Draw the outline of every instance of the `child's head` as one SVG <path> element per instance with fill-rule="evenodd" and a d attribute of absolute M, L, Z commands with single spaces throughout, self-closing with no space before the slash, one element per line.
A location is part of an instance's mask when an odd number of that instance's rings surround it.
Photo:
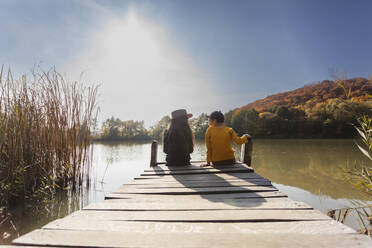
<path fill-rule="evenodd" d="M 210 126 L 214 126 L 219 124 L 223 124 L 224 122 L 224 116 L 222 112 L 220 111 L 215 111 L 211 113 L 209 117 L 209 124 Z"/>

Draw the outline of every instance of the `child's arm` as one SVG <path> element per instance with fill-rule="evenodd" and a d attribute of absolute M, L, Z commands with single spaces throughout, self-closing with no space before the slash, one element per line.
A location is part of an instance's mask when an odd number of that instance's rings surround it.
<path fill-rule="evenodd" d="M 237 145 L 240 145 L 248 142 L 248 138 L 250 138 L 250 136 L 246 134 L 240 137 L 239 138 L 233 129 L 231 129 L 231 134 L 232 138 Z"/>
<path fill-rule="evenodd" d="M 207 164 L 203 164 L 202 166 L 208 166 L 210 165 L 212 161 L 211 162 L 212 153 L 212 149 L 210 137 L 210 132 L 209 127 L 206 132 L 205 138 L 206 148 L 207 149 L 206 154 L 207 160 Z"/>

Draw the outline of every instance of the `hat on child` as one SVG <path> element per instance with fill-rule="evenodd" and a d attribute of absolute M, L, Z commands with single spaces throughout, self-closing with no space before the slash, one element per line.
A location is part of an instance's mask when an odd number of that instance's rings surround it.
<path fill-rule="evenodd" d="M 176 110 L 171 113 L 171 119 L 174 119 L 179 117 L 186 116 L 187 118 L 191 118 L 193 115 L 190 113 L 186 113 L 188 112 L 184 109 L 178 109 L 180 110 Z"/>

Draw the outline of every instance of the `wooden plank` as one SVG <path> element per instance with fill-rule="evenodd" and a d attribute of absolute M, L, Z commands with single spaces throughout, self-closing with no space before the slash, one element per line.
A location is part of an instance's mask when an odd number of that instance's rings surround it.
<path fill-rule="evenodd" d="M 193 180 L 186 180 L 178 178 L 166 178 L 162 177 L 164 178 L 151 179 L 141 180 L 134 180 L 128 183 L 129 184 L 154 184 L 175 183 L 180 183 L 186 185 L 191 185 L 194 183 L 204 182 L 211 183 L 222 182 L 220 183 L 233 182 L 237 182 L 235 183 L 242 182 L 258 182 L 267 180 L 268 179 L 256 178 L 249 178 L 245 179 L 235 178 L 225 179 L 216 177 L 212 179 L 212 178 L 205 180 L 206 179 L 201 180 L 197 178 Z"/>
<path fill-rule="evenodd" d="M 184 195 L 160 195 L 128 194 L 117 194 L 113 193 L 106 195 L 106 199 L 139 199 L 149 201 L 164 201 L 168 202 L 177 201 L 188 201 L 186 200 L 197 201 L 206 197 L 210 200 L 224 200 L 235 199 L 258 198 L 269 198 L 284 197 L 288 197 L 280 191 L 269 191 L 267 192 L 248 192 L 221 194 L 206 194 Z"/>
<path fill-rule="evenodd" d="M 226 234 L 235 233 L 246 234 L 265 233 L 269 234 L 288 233 L 318 234 L 357 233 L 353 229 L 333 220 L 311 221 L 277 222 L 235 223 L 198 223 L 176 222 L 171 223 L 157 222 L 141 222 L 123 221 L 101 220 L 96 220 L 86 219 L 83 223 L 80 219 L 65 218 L 58 219 L 44 226 L 43 229 L 63 229 L 68 230 L 107 231 L 134 232 L 144 233 L 216 233 Z"/>
<path fill-rule="evenodd" d="M 314 209 L 310 206 L 301 202 L 297 202 L 287 198 L 273 198 L 269 199 L 259 198 L 252 198 L 254 199 L 225 200 L 227 201 L 214 202 L 207 199 L 197 201 L 177 202 L 154 202 L 128 201 L 123 199 L 117 200 L 106 200 L 102 202 L 93 203 L 83 208 L 86 210 L 126 210 L 130 211 L 149 210 L 161 210 L 165 211 L 176 210 L 207 210 L 244 209 L 291 209 L 295 210 L 302 209 Z"/>
<path fill-rule="evenodd" d="M 254 198 L 232 199 L 219 199 L 209 198 L 207 194 L 205 197 L 196 198 L 190 197 L 178 198 L 174 199 L 170 198 L 149 198 L 151 199 L 145 198 L 123 199 L 108 199 L 102 202 L 92 203 L 84 208 L 91 208 L 91 204 L 96 204 L 100 205 L 107 204 L 114 205 L 122 203 L 125 205 L 130 204 L 139 204 L 143 205 L 136 209 L 132 210 L 140 210 L 153 204 L 157 204 L 164 207 L 168 205 L 177 208 L 177 206 L 184 208 L 185 210 L 198 209 L 198 206 L 211 207 L 217 210 L 216 206 L 221 203 L 231 205 L 238 207 L 248 207 L 251 205 L 257 206 L 261 203 L 267 204 L 269 201 L 272 204 L 278 203 L 279 204 L 286 204 L 290 202 L 292 203 L 295 202 L 287 197 L 276 197 L 266 198 L 258 197 Z M 300 202 L 308 208 L 312 208 L 310 206 Z M 187 208 L 190 204 L 190 209 Z"/>
<path fill-rule="evenodd" d="M 206 160 L 193 160 L 189 162 L 193 165 L 202 164 L 206 163 Z M 157 162 L 157 166 L 163 166 L 167 167 L 166 164 L 166 162 L 164 161 L 159 161 L 161 162 Z M 177 166 L 171 166 L 174 167 L 179 167 Z"/>
<path fill-rule="evenodd" d="M 270 186 L 260 186 L 228 187 L 213 187 L 191 188 L 156 188 L 148 189 L 128 188 L 124 186 L 112 192 L 117 194 L 119 193 L 132 194 L 130 193 L 139 194 L 175 194 L 173 195 L 180 194 L 198 194 L 202 193 L 207 194 L 219 193 L 238 192 L 252 192 L 273 191 L 277 191 L 276 187 Z"/>
<path fill-rule="evenodd" d="M 225 180 L 220 178 L 218 179 L 205 181 L 201 180 L 184 180 L 180 181 L 173 179 L 175 180 L 166 180 L 166 178 L 161 178 L 163 179 L 158 179 L 150 180 L 152 179 L 144 180 L 133 180 L 130 182 L 122 185 L 146 185 L 167 184 L 175 184 L 190 185 L 199 184 L 197 183 L 206 184 L 227 184 L 229 183 L 237 185 L 240 183 L 256 183 L 267 182 L 271 183 L 271 181 L 267 179 L 256 178 L 250 179 L 233 179 Z"/>
<path fill-rule="evenodd" d="M 75 218 L 81 218 L 83 222 L 85 218 L 94 219 L 124 221 L 150 221 L 173 222 L 243 222 L 287 221 L 302 220 L 330 220 L 329 217 L 319 211 L 315 210 L 258 210 L 255 209 L 251 210 L 203 210 L 171 211 L 120 211 L 98 210 L 81 210 L 73 213 L 68 217 Z"/>
<path fill-rule="evenodd" d="M 187 233 L 187 236 L 183 233 L 163 233 L 160 235 L 157 233 L 146 233 L 146 235 L 135 232 L 93 231 L 58 230 L 50 229 L 38 229 L 15 240 L 13 244 L 60 246 L 91 247 L 160 247 L 164 248 L 173 247 L 274 247 L 296 248 L 301 247 L 337 247 L 341 248 L 360 247 L 371 247 L 372 243 L 371 239 L 364 235 L 346 234 L 319 234 L 315 235 L 303 234 L 248 234 L 242 235 L 238 233 L 231 233 L 228 235 L 222 235 L 218 233 Z"/>
<path fill-rule="evenodd" d="M 99 204 L 108 203 L 115 203 L 119 202 L 130 203 L 165 203 L 169 204 L 176 203 L 181 204 L 180 201 L 188 204 L 192 203 L 196 204 L 197 203 L 203 204 L 206 203 L 211 204 L 221 202 L 225 202 L 229 204 L 233 204 L 234 203 L 238 204 L 248 202 L 246 203 L 253 202 L 265 202 L 272 201 L 270 202 L 287 201 L 294 201 L 286 197 L 276 197 L 278 196 L 265 198 L 259 196 L 250 198 L 222 198 L 218 199 L 214 198 L 210 198 L 209 196 L 214 196 L 214 194 L 204 196 L 195 198 L 191 196 L 199 196 L 197 195 L 179 195 L 184 197 L 179 197 L 165 198 L 161 197 L 151 198 L 144 197 L 140 198 L 120 199 L 107 199 L 106 201 L 98 202 Z M 170 196 L 168 195 L 160 195 L 163 196 Z M 91 203 L 94 204 L 96 203 Z"/>
<path fill-rule="evenodd" d="M 184 175 L 205 174 L 210 174 L 231 173 L 250 173 L 254 171 L 252 168 L 237 168 L 217 169 L 212 169 L 192 170 L 184 170 L 160 171 L 144 172 L 139 175 L 144 176 L 151 176 L 158 175 L 156 176 L 175 175 Z"/>
<path fill-rule="evenodd" d="M 223 168 L 202 168 L 194 166 L 179 168 L 173 168 L 158 166 L 146 171 L 136 180 L 107 196 L 112 199 L 90 205 L 66 217 L 48 224 L 41 229 L 36 230 L 13 241 L 17 245 L 47 246 L 90 247 L 230 247 L 349 247 L 372 247 L 371 239 L 362 235 L 356 235 L 354 230 L 334 221 L 319 211 L 313 209 L 307 204 L 289 199 L 275 188 L 271 186 L 271 182 L 253 172 L 242 164 L 234 166 L 227 166 Z"/>
<path fill-rule="evenodd" d="M 159 165 L 155 167 L 151 167 L 150 169 L 145 169 L 144 172 L 164 171 L 170 171 L 189 170 L 203 170 L 216 169 L 220 170 L 234 168 L 251 168 L 244 164 L 238 163 L 237 163 L 233 165 L 211 166 L 200 167 L 201 163 L 197 163 L 199 164 L 194 164 L 187 166 L 171 166 Z"/>
<path fill-rule="evenodd" d="M 21 245 L 1 245 L 0 244 L 1 248 L 57 248 L 57 246 L 39 246 L 31 245 L 33 246 Z"/>
<path fill-rule="evenodd" d="M 142 184 L 139 183 L 135 184 L 124 184 L 123 186 L 127 188 L 136 188 L 140 189 L 155 188 L 186 188 L 184 187 L 190 188 L 211 187 L 224 187 L 231 186 L 229 187 L 260 186 L 270 186 L 272 185 L 270 181 L 268 180 L 258 180 L 260 181 L 249 182 L 245 181 L 241 181 L 235 182 L 237 181 L 229 182 L 225 181 L 217 182 L 195 182 L 189 183 L 173 182 L 169 183 L 169 182 L 164 183 Z"/>
<path fill-rule="evenodd" d="M 206 174 L 184 175 L 164 175 L 144 176 L 136 177 L 135 180 L 147 180 L 151 179 L 166 180 L 172 181 L 176 180 L 181 181 L 189 181 L 187 180 L 195 181 L 200 180 L 204 181 L 215 180 L 220 180 L 241 179 L 256 179 L 258 178 L 263 179 L 263 177 L 255 173 L 229 173 L 224 174 Z"/>

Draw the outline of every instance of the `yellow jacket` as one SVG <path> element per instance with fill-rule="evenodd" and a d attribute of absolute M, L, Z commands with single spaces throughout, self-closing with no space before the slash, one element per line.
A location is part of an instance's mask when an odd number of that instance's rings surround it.
<path fill-rule="evenodd" d="M 232 141 L 239 145 L 249 142 L 246 136 L 238 137 L 233 129 L 225 126 L 215 127 L 210 126 L 206 132 L 205 139 L 207 151 L 207 163 L 231 159 L 235 159 L 234 151 L 232 147 Z"/>

